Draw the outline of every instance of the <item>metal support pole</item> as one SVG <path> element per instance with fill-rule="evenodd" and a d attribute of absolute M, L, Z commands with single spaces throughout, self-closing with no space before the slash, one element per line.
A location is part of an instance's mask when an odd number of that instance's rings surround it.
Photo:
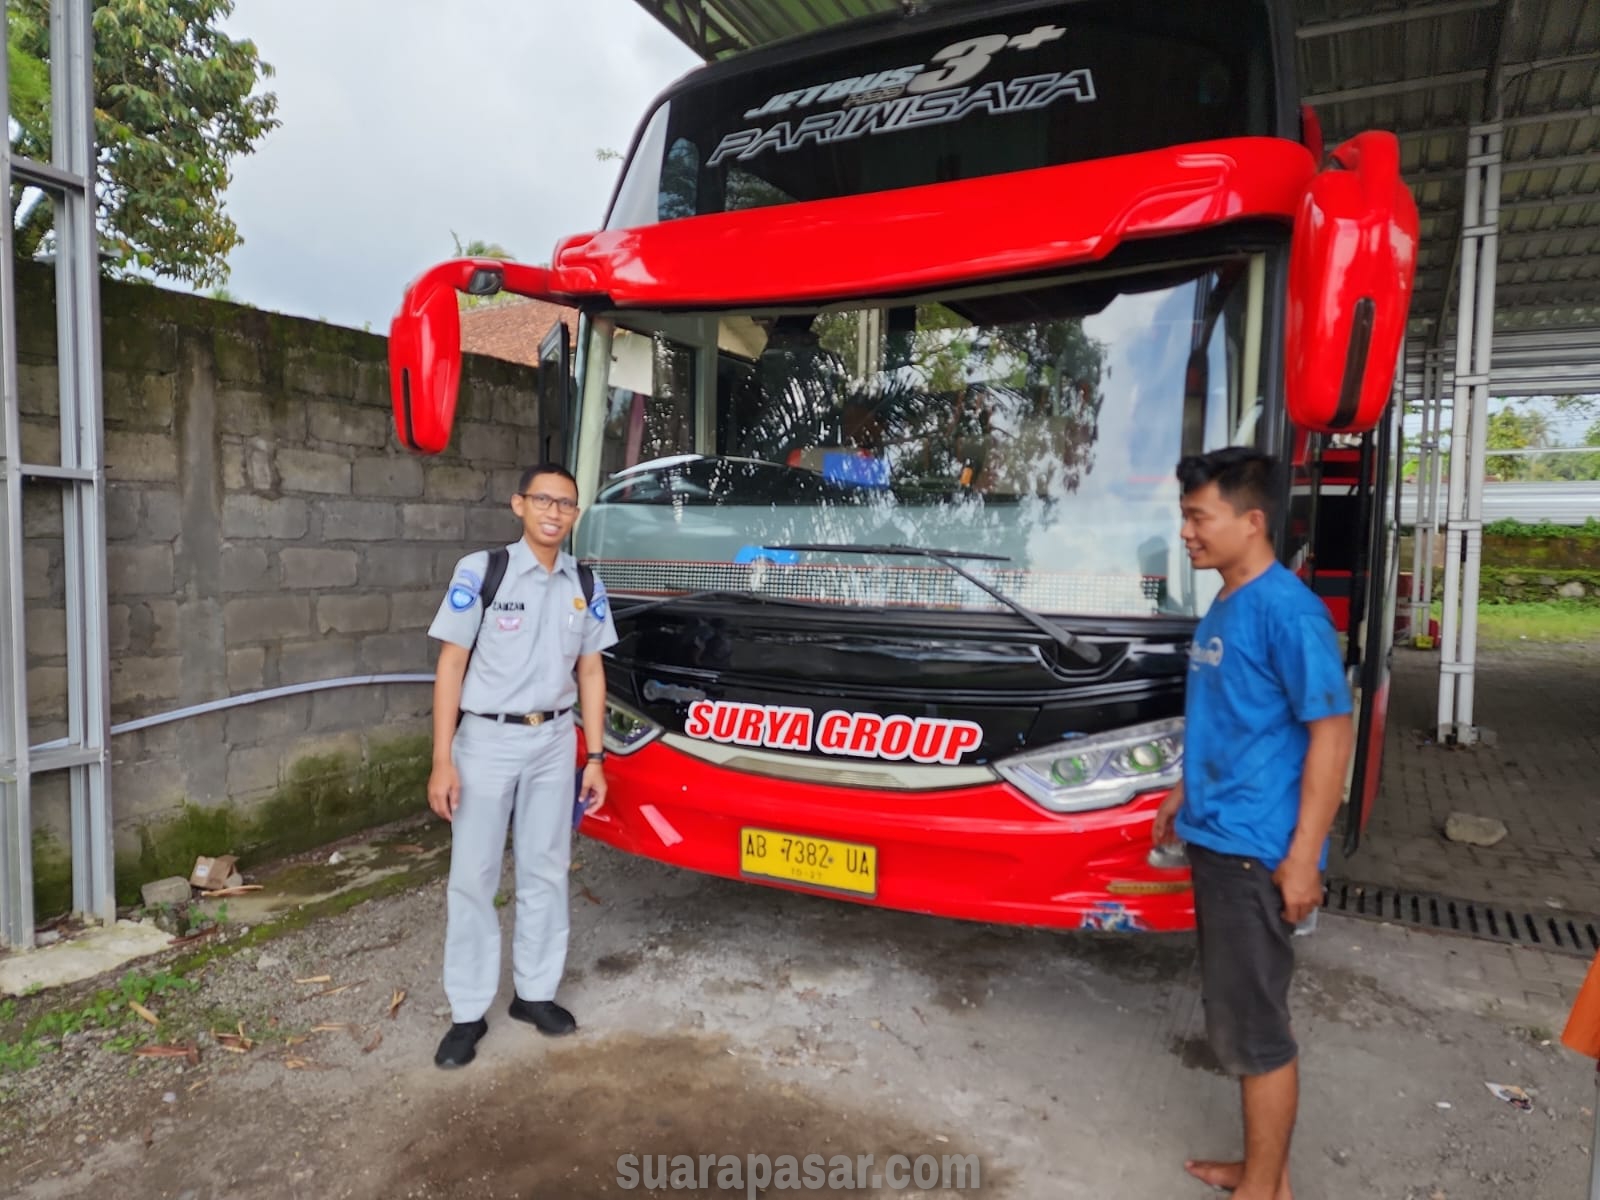
<path fill-rule="evenodd" d="M 1430 630 L 1435 558 L 1439 531 L 1440 487 L 1443 462 L 1443 416 L 1441 352 L 1436 349 L 1426 352 L 1425 361 L 1431 365 L 1426 386 L 1431 415 L 1429 468 L 1426 484 L 1426 526 L 1423 531 L 1424 549 L 1422 597 L 1426 616 L 1422 629 L 1428 648 L 1434 644 Z"/>
<path fill-rule="evenodd" d="M 1453 409 L 1444 559 L 1444 602 L 1441 626 L 1441 656 L 1436 736 L 1442 741 L 1454 739 L 1456 712 L 1456 680 L 1459 652 L 1458 633 L 1463 545 L 1461 524 L 1464 519 L 1465 478 L 1469 470 L 1468 453 L 1469 384 L 1478 263 L 1477 238 L 1470 232 L 1477 227 L 1481 205 L 1482 173 L 1470 164 L 1482 151 L 1483 138 L 1474 134 L 1468 141 L 1469 164 L 1466 176 L 1462 223 L 1463 244 L 1457 307 Z"/>
<path fill-rule="evenodd" d="M 110 923 L 115 917 L 109 774 L 109 671 L 99 319 L 99 247 L 96 208 L 91 0 L 52 0 L 50 9 L 51 161 L 47 165 L 13 154 L 8 141 L 0 145 L 0 192 L 10 197 L 17 186 L 42 188 L 54 209 L 60 465 L 30 465 L 21 459 L 12 214 L 8 211 L 0 239 L 0 386 L 4 403 L 0 471 L 0 727 L 0 944 L 26 949 L 33 941 L 31 781 L 40 772 L 65 769 L 69 775 L 74 911 Z M 67 629 L 67 734 L 62 749 L 30 752 L 22 527 L 23 481 L 30 478 L 62 490 L 65 622 Z M 0 98 L 9 96 L 4 62 L 0 60 Z"/>
<path fill-rule="evenodd" d="M 22 491 L 18 370 L 15 342 L 16 313 L 11 195 L 12 155 L 9 138 L 0 139 L 0 193 L 9 199 L 4 221 L 0 223 L 0 401 L 4 401 L 0 424 L 0 946 L 28 947 L 33 940 L 33 897 L 28 720 L 24 631 L 23 547 L 21 513 Z M 8 108 L 10 94 L 6 26 L 0 23 L 0 107 Z"/>
<path fill-rule="evenodd" d="M 1478 739 L 1474 719 L 1475 677 L 1487 432 L 1487 409 L 1491 379 L 1503 134 L 1498 124 L 1483 126 L 1487 144 L 1482 167 L 1485 173 L 1481 216 L 1471 392 L 1473 405 L 1469 428 L 1471 443 L 1471 471 L 1466 476 L 1465 554 L 1460 653 L 1456 721 L 1457 741 L 1470 744 Z"/>
<path fill-rule="evenodd" d="M 1456 332 L 1456 351 L 1445 562 L 1445 584 L 1437 733 L 1440 740 L 1470 745 L 1477 740 L 1472 717 L 1481 544 L 1483 477 L 1492 346 L 1495 278 L 1498 246 L 1499 194 L 1503 135 L 1499 124 L 1474 126 L 1469 137 Z"/>
<path fill-rule="evenodd" d="M 1421 611 L 1421 570 L 1423 505 L 1429 445 L 1427 407 L 1426 369 L 1424 364 L 1419 413 L 1421 419 L 1417 439 L 1418 462 L 1413 484 L 1415 499 L 1413 511 L 1413 548 L 1411 578 L 1406 608 L 1405 637 L 1408 641 L 1416 638 L 1418 629 L 1426 629 L 1424 615 Z M 1403 345 L 1396 374 L 1397 422 L 1395 461 L 1398 466 L 1395 485 L 1395 519 L 1397 531 L 1403 524 L 1403 504 L 1405 456 L 1405 420 L 1407 412 L 1405 374 L 1408 359 Z"/>
<path fill-rule="evenodd" d="M 1423 564 L 1426 558 L 1426 502 L 1434 444 L 1431 427 L 1431 368 L 1426 351 L 1422 361 L 1419 411 L 1421 420 L 1418 441 L 1418 461 L 1414 484 L 1413 550 L 1407 636 L 1415 643 L 1426 635 L 1428 614 L 1424 599 L 1427 594 L 1423 589 Z"/>
<path fill-rule="evenodd" d="M 1421 362 L 1421 405 L 1422 427 L 1420 435 L 1414 518 L 1411 637 L 1415 646 L 1426 647 L 1433 645 L 1430 635 L 1433 561 L 1435 556 L 1438 478 L 1441 453 L 1440 443 L 1442 407 L 1439 397 L 1440 377 L 1438 351 L 1424 350 Z"/>
<path fill-rule="evenodd" d="M 57 202 L 57 314 L 61 396 L 61 464 L 80 473 L 63 484 L 69 679 L 68 740 L 92 758 L 69 767 L 75 911 L 83 917 L 115 922 L 115 895 L 110 800 L 108 595 L 104 525 L 103 415 L 101 383 L 98 232 L 96 222 L 93 57 L 90 5 L 83 0 L 71 0 L 58 7 L 55 60 L 68 66 L 55 92 L 56 161 L 84 184 L 80 189 L 64 189 Z"/>

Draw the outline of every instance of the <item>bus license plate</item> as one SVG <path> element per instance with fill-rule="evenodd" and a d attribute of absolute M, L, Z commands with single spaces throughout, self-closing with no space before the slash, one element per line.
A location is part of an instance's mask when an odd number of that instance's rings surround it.
<path fill-rule="evenodd" d="M 741 873 L 867 896 L 876 896 L 876 847 L 754 828 L 741 829 L 740 861 Z"/>

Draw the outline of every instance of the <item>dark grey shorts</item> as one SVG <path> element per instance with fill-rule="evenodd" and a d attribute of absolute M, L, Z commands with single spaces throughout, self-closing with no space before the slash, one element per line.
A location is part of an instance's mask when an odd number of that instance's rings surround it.
<path fill-rule="evenodd" d="M 1187 848 L 1193 879 L 1207 1036 L 1222 1067 L 1235 1076 L 1263 1075 L 1291 1063 L 1298 1054 L 1291 1028 L 1288 998 L 1294 963 L 1293 926 L 1282 918 L 1282 896 L 1261 860 L 1224 855 L 1190 843 Z"/>

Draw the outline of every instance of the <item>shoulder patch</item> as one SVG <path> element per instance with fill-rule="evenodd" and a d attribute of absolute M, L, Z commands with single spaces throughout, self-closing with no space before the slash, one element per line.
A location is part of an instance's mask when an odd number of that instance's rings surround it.
<path fill-rule="evenodd" d="M 598 621 L 604 622 L 608 609 L 608 601 L 605 595 L 597 592 L 593 602 L 589 609 L 593 617 Z"/>
<path fill-rule="evenodd" d="M 464 612 L 470 609 L 477 603 L 483 584 L 483 578 L 481 574 L 466 565 L 475 556 L 471 556 L 459 563 L 454 577 L 447 593 L 447 603 L 453 611 Z"/>

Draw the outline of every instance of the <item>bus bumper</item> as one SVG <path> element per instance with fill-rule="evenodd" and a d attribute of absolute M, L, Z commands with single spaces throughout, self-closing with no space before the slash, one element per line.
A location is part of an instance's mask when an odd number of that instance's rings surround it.
<path fill-rule="evenodd" d="M 1188 869 L 1154 868 L 1148 863 L 1153 817 L 1166 792 L 1151 792 L 1115 809 L 1060 815 L 1043 810 L 1005 781 L 936 792 L 891 791 L 804 783 L 730 770 L 655 742 L 628 756 L 612 756 L 607 760 L 608 800 L 602 811 L 582 818 L 583 834 L 629 853 L 707 874 L 927 915 L 1028 927 L 1165 932 L 1194 928 L 1193 898 Z M 741 841 L 750 830 L 871 847 L 876 856 L 871 895 L 754 875 L 741 868 Z"/>

